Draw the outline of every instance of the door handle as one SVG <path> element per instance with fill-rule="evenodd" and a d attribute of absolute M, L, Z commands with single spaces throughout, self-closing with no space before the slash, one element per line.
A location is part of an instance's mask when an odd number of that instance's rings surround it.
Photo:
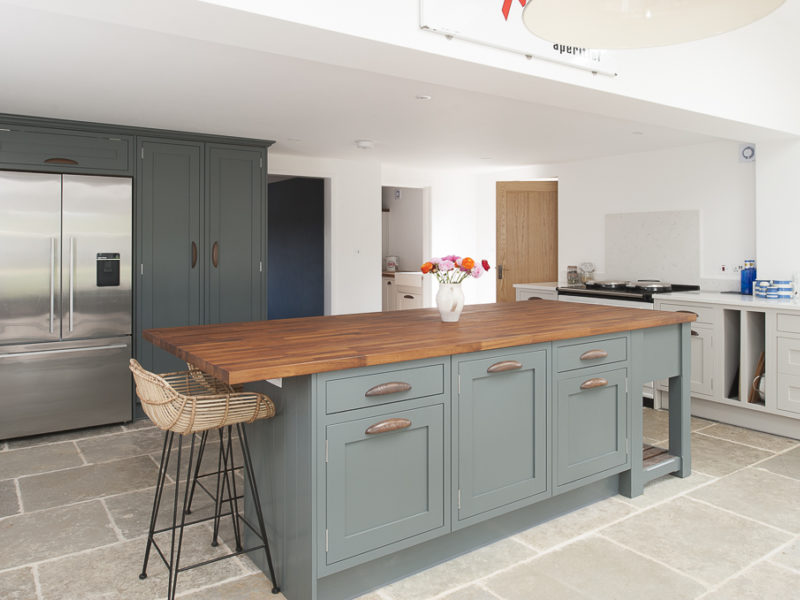
<path fill-rule="evenodd" d="M 608 381 L 603 378 L 591 378 L 580 385 L 580 389 L 591 389 L 601 387 L 608 385 Z"/>
<path fill-rule="evenodd" d="M 196 244 L 193 240 L 191 243 L 191 268 L 193 269 L 196 267 L 198 255 L 197 246 Z"/>
<path fill-rule="evenodd" d="M 212 247 L 212 254 L 211 252 L 212 263 L 215 268 L 218 268 L 219 256 L 219 242 L 215 241 Z"/>
<path fill-rule="evenodd" d="M 49 328 L 50 333 L 54 333 L 54 316 L 55 294 L 55 244 L 56 240 L 53 236 L 50 241 L 51 242 L 50 255 L 50 305 Z"/>
<path fill-rule="evenodd" d="M 365 394 L 366 397 L 370 397 L 384 395 L 411 390 L 412 386 L 408 383 L 404 382 L 388 382 L 372 386 Z"/>
<path fill-rule="evenodd" d="M 585 352 L 579 356 L 580 360 L 590 360 L 608 357 L 608 352 L 603 350 L 598 349 L 594 349 Z"/>
<path fill-rule="evenodd" d="M 73 159 L 58 157 L 52 157 L 54 158 L 49 158 L 43 161 L 46 164 L 71 165 L 76 166 L 80 164 Z"/>
<path fill-rule="evenodd" d="M 69 332 L 72 332 L 74 327 L 74 251 L 74 237 L 70 237 L 69 240 Z"/>
<path fill-rule="evenodd" d="M 402 418 L 392 418 L 381 421 L 370 426 L 365 430 L 365 434 L 370 435 L 390 432 L 407 428 L 413 423 L 408 419 Z"/>
<path fill-rule="evenodd" d="M 503 268 L 504 268 L 502 264 L 498 264 L 496 268 L 497 272 L 497 276 L 498 280 L 502 280 L 503 278 Z"/>
<path fill-rule="evenodd" d="M 700 334 L 696 331 L 695 330 L 691 330 L 691 336 L 699 336 Z"/>
<path fill-rule="evenodd" d="M 501 361 L 492 365 L 487 368 L 487 373 L 494 373 L 515 370 L 522 368 L 522 364 L 518 361 L 514 360 L 508 360 L 506 361 Z"/>
<path fill-rule="evenodd" d="M 408 294 L 404 295 L 404 299 L 414 299 L 414 296 L 410 295 L 406 295 Z"/>

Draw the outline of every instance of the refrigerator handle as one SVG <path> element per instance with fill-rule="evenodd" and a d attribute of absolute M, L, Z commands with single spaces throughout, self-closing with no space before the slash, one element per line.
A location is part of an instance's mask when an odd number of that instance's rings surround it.
<path fill-rule="evenodd" d="M 69 331 L 72 333 L 73 329 L 74 299 L 74 237 L 70 237 L 69 240 Z"/>
<path fill-rule="evenodd" d="M 54 319 L 55 297 L 55 251 L 56 239 L 51 236 L 50 261 L 50 305 L 49 328 L 51 335 L 54 331 Z"/>

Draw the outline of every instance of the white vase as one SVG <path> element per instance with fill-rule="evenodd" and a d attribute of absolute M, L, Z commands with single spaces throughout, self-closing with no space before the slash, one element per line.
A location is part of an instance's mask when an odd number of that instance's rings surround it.
<path fill-rule="evenodd" d="M 458 322 L 464 305 L 464 295 L 460 284 L 448 283 L 440 283 L 436 298 L 436 302 L 443 322 Z"/>

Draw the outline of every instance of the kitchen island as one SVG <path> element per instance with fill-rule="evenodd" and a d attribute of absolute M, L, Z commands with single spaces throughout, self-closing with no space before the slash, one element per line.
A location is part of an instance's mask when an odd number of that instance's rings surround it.
<path fill-rule="evenodd" d="M 669 473 L 685 478 L 690 472 L 689 433 L 689 335 L 694 315 L 546 301 L 467 306 L 459 323 L 441 323 L 436 309 L 147 330 L 145 339 L 231 384 L 242 383 L 271 395 L 278 409 L 276 418 L 249 426 L 251 449 L 281 587 L 288 600 L 354 598 L 368 590 L 614 494 L 640 495 L 646 482 Z M 641 397 L 628 392 L 653 379 L 669 379 L 670 411 L 669 448 L 642 450 Z"/>

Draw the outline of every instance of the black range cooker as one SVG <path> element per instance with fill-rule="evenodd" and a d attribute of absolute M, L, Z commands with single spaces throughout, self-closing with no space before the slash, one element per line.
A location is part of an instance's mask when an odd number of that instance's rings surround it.
<path fill-rule="evenodd" d="M 695 291 L 701 288 L 697 285 L 675 284 L 654 280 L 618 281 L 590 281 L 585 284 L 558 287 L 557 291 L 560 299 L 566 300 L 574 298 L 596 298 L 599 304 L 604 300 L 611 300 L 633 302 L 653 303 L 653 295 L 661 293 L 691 291 Z"/>

